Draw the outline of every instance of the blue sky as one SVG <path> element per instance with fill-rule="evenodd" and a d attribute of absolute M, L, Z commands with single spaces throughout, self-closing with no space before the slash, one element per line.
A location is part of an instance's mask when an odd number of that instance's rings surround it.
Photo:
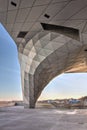
<path fill-rule="evenodd" d="M 15 43 L 4 28 L 0 23 L 0 100 L 21 100 L 22 98 L 21 82 L 20 73 L 20 66 L 18 61 L 18 57 L 17 48 Z M 64 98 L 73 97 L 78 98 L 78 97 L 87 95 L 87 74 L 85 73 L 80 73 L 78 74 L 63 74 L 59 76 L 58 76 L 51 81 L 45 88 L 42 93 L 39 99 L 49 99 L 54 98 L 52 99 L 59 98 Z"/>
<path fill-rule="evenodd" d="M 64 98 L 74 98 L 72 97 L 77 98 L 84 96 L 86 96 L 87 94 L 87 73 L 67 73 L 69 74 L 65 73 L 67 74 L 62 74 L 53 79 L 45 88 L 42 93 L 39 99 L 37 100 L 42 100 L 43 98 L 46 99 L 50 99 L 50 97 L 53 99 L 59 98 L 63 99 Z"/>
<path fill-rule="evenodd" d="M 21 87 L 20 71 L 20 67 L 18 61 L 18 57 L 16 44 L 15 43 L 7 32 L 1 24 L 0 25 L 0 100 L 9 100 L 18 99 L 22 98 Z"/>

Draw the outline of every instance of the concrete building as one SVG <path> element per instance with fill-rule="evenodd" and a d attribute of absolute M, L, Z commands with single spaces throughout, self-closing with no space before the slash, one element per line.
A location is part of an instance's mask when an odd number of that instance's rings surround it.
<path fill-rule="evenodd" d="M 62 73 L 69 72 L 86 72 L 87 70 L 87 0 L 0 0 L 0 21 L 4 26 L 15 41 L 18 49 L 20 66 L 21 68 L 21 72 L 22 88 L 25 105 L 25 107 L 27 107 L 34 108 L 37 100 L 45 86 L 56 76 Z M 41 24 L 41 23 L 45 23 L 46 24 Z"/>

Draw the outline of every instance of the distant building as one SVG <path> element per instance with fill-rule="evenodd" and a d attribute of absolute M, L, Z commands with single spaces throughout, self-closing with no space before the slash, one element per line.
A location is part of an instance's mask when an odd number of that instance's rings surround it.
<path fill-rule="evenodd" d="M 80 100 L 76 99 L 70 99 L 69 102 L 69 104 L 76 104 L 80 103 Z"/>
<path fill-rule="evenodd" d="M 49 103 L 53 103 L 55 101 L 51 100 L 46 101 Z"/>
<path fill-rule="evenodd" d="M 83 106 L 87 107 L 87 96 L 80 98 L 81 102 L 82 100 Z"/>

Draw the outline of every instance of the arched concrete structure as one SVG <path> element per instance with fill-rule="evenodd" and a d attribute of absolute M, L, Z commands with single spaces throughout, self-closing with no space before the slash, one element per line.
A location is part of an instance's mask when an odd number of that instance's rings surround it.
<path fill-rule="evenodd" d="M 13 0 L 13 5 L 11 0 L 0 0 L 0 22 L 2 23 L 14 40 L 17 46 L 19 54 L 19 58 L 21 69 L 22 87 L 24 98 L 25 106 L 31 107 L 35 107 L 35 103 L 40 94 L 43 89 L 51 79 L 60 74 L 66 72 L 86 72 L 87 70 L 87 0 Z M 41 23 L 52 24 L 62 26 L 65 28 L 60 27 L 56 27 L 55 29 L 52 26 L 51 30 L 48 25 L 48 31 L 43 31 L 43 29 L 41 25 Z M 78 35 L 78 31 L 74 31 L 76 32 L 70 31 L 68 34 L 69 29 L 65 30 L 66 26 L 67 27 L 75 28 L 79 30 L 79 38 Z M 57 33 L 51 31 L 55 31 L 56 30 Z"/>
<path fill-rule="evenodd" d="M 22 83 L 23 89 L 24 99 L 26 106 L 31 107 L 29 108 L 34 108 L 37 100 L 45 86 L 56 76 L 62 73 L 70 71 L 74 71 L 73 69 L 75 68 L 77 72 L 82 72 L 84 69 L 84 67 L 86 72 L 86 54 L 87 52 L 83 50 L 86 49 L 86 45 L 87 46 L 83 40 L 82 42 L 82 33 L 80 36 L 80 41 L 76 40 L 58 33 L 50 32 L 46 31 L 42 31 L 37 34 L 22 48 L 20 43 L 19 50 L 19 58 L 21 67 L 21 71 Z"/>

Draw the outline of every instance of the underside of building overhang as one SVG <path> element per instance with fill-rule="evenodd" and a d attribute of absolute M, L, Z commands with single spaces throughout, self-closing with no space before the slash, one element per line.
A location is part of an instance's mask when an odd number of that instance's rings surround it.
<path fill-rule="evenodd" d="M 87 72 L 87 0 L 0 0 L 0 22 L 2 23 L 14 40 L 17 46 L 21 71 L 22 89 L 24 98 L 25 106 L 31 107 L 34 108 L 37 100 L 45 86 L 56 76 L 62 73 Z"/>

